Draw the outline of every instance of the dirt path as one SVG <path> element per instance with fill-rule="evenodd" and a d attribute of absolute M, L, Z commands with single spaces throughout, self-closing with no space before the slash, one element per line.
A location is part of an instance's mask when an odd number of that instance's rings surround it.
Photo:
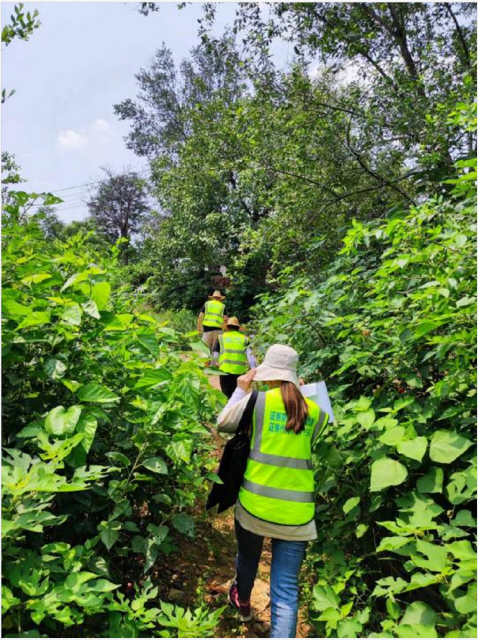
<path fill-rule="evenodd" d="M 196 517 L 196 538 L 192 541 L 182 537 L 178 539 L 179 551 L 169 555 L 160 579 L 163 585 L 168 585 L 161 596 L 167 601 L 190 607 L 194 609 L 204 602 L 209 608 L 214 609 L 226 605 L 228 588 L 234 575 L 236 549 L 233 508 L 220 515 L 207 514 L 202 503 L 197 506 Z M 252 604 L 255 620 L 249 623 L 242 623 L 234 610 L 228 606 L 221 617 L 221 622 L 216 632 L 217 638 L 252 638 L 269 637 L 270 623 L 270 593 L 269 586 L 271 555 L 270 541 L 266 540 L 252 596 Z M 225 441 L 220 435 L 214 434 L 214 449 L 210 455 L 219 461 Z M 298 638 L 308 637 L 310 630 L 303 611 L 299 615 Z M 220 389 L 218 376 L 210 376 L 210 383 L 215 389 Z"/>

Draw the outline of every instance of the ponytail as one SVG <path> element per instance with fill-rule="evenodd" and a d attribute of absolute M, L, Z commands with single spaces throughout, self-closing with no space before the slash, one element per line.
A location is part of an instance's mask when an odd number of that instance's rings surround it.
<path fill-rule="evenodd" d="M 281 394 L 287 416 L 286 430 L 293 430 L 296 434 L 303 430 L 306 421 L 309 414 L 308 406 L 305 400 L 299 390 L 294 383 L 283 381 L 281 383 Z"/>

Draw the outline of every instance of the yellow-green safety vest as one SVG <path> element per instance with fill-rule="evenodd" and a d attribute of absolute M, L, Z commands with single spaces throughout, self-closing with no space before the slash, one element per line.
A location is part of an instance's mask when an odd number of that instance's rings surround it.
<path fill-rule="evenodd" d="M 314 519 L 315 511 L 314 476 L 311 457 L 312 445 L 326 426 L 329 416 L 313 402 L 309 399 L 305 398 L 310 411 L 304 429 L 297 434 L 290 430 L 285 429 L 287 418 L 280 388 L 258 394 L 253 416 L 253 430 L 251 440 L 251 448 L 242 485 L 239 494 L 239 500 L 242 506 L 255 517 L 272 523 L 288 525 L 303 525 Z"/>
<path fill-rule="evenodd" d="M 247 371 L 248 365 L 246 352 L 248 341 L 247 337 L 238 331 L 229 331 L 219 336 L 220 353 L 219 358 L 219 366 L 220 370 L 229 373 L 241 375 Z"/>
<path fill-rule="evenodd" d="M 203 324 L 209 327 L 213 327 L 222 328 L 225 305 L 220 302 L 215 300 L 205 302 L 205 315 L 203 320 Z"/>

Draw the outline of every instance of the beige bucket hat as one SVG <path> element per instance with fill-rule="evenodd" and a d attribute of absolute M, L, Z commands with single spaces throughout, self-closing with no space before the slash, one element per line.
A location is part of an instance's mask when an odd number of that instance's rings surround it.
<path fill-rule="evenodd" d="M 298 354 L 293 348 L 285 345 L 275 344 L 267 350 L 263 363 L 257 367 L 256 372 L 254 377 L 254 381 L 262 381 L 264 382 L 278 380 L 292 382 L 300 389 L 300 384 L 297 376 Z"/>
<path fill-rule="evenodd" d="M 231 317 L 229 318 L 228 318 L 226 326 L 230 326 L 230 325 L 240 328 L 240 323 L 238 318 L 236 317 Z"/>
<path fill-rule="evenodd" d="M 210 296 L 209 297 L 210 299 L 213 298 L 224 300 L 225 298 L 225 296 L 222 296 L 221 292 L 219 290 L 215 290 L 213 294 Z"/>

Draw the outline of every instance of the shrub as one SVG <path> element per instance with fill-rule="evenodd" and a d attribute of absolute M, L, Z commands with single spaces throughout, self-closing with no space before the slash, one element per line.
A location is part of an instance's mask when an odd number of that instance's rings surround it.
<path fill-rule="evenodd" d="M 103 256 L 90 246 L 88 235 L 79 234 L 64 241 L 45 241 L 35 221 L 18 224 L 16 212 L 26 199 L 13 193 L 3 234 L 3 395 L 5 456 L 3 470 L 3 624 L 6 637 L 63 637 L 67 634 L 102 637 L 133 637 L 162 634 L 154 604 L 158 592 L 148 577 L 157 559 L 175 548 L 175 535 L 194 536 L 194 521 L 184 510 L 193 505 L 206 477 L 210 476 L 205 458 L 208 445 L 206 424 L 217 412 L 219 394 L 209 386 L 200 357 L 191 351 L 186 361 L 178 347 L 180 334 L 143 311 L 141 298 L 132 298 L 123 287 L 109 285 L 117 267 L 118 248 Z"/>
<path fill-rule="evenodd" d="M 473 512 L 476 489 L 475 418 L 476 396 L 476 275 L 475 196 L 476 162 L 465 161 L 451 197 L 429 200 L 407 211 L 393 211 L 386 219 L 365 224 L 355 222 L 345 238 L 343 249 L 319 284 L 304 279 L 289 281 L 279 295 L 263 297 L 256 310 L 257 344 L 262 349 L 273 342 L 286 342 L 298 349 L 305 376 L 326 378 L 335 403 L 337 424 L 329 428 L 318 447 L 315 458 L 318 493 L 317 516 L 319 537 L 311 557 L 315 568 L 312 614 L 320 637 L 476 637 L 476 561 Z M 284 272 L 282 286 L 290 277 Z"/>

